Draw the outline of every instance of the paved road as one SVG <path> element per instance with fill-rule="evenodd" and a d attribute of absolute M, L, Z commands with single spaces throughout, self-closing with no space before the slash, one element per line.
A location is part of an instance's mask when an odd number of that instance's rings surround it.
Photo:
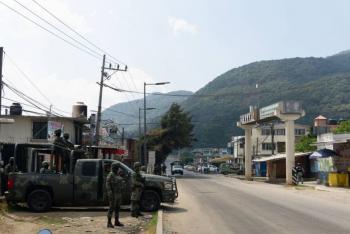
<path fill-rule="evenodd" d="M 173 206 L 164 206 L 164 233 L 198 233 L 202 234 L 211 233 L 249 233 L 318 233 L 350 233 L 350 192 L 346 203 L 330 201 L 326 196 L 318 196 L 317 193 L 330 193 L 319 191 L 300 191 L 284 186 L 274 185 L 258 182 L 251 182 L 243 181 L 218 175 L 202 175 L 188 172 L 182 177 L 178 177 L 179 197 L 177 203 Z"/>

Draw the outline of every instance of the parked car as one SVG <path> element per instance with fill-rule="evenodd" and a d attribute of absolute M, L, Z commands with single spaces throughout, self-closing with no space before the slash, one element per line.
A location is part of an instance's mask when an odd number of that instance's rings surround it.
<path fill-rule="evenodd" d="M 231 164 L 225 163 L 223 163 L 220 165 L 219 172 L 220 173 L 225 175 L 230 174 L 238 174 L 240 171 L 241 170 L 237 167 L 235 167 Z"/>
<path fill-rule="evenodd" d="M 218 168 L 217 167 L 213 165 L 209 165 L 209 172 L 212 173 L 217 173 L 218 172 Z"/>
<path fill-rule="evenodd" d="M 204 173 L 209 173 L 209 166 L 205 164 L 204 163 L 201 167 L 201 172 Z"/>

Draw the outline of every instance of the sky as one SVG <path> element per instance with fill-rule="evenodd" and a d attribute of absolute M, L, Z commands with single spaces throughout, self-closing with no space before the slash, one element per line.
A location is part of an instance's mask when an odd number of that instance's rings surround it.
<path fill-rule="evenodd" d="M 331 55 L 350 48 L 350 24 L 350 1 L 302 0 L 287 1 L 283 0 L 175 0 L 74 0 L 17 0 L 22 6 L 12 0 L 0 0 L 0 46 L 4 46 L 5 54 L 3 70 L 4 81 L 47 107 L 51 105 L 54 111 L 64 115 L 70 115 L 72 105 L 79 100 L 88 105 L 89 110 L 97 110 L 99 86 L 95 83 L 100 81 L 103 52 L 89 44 L 47 13 L 34 2 L 39 3 L 61 20 L 108 54 L 107 59 L 128 67 L 128 71 L 114 73 L 106 83 L 119 88 L 143 92 L 143 83 L 161 82 L 166 81 L 171 83 L 163 86 L 146 86 L 149 92 L 165 92 L 177 90 L 196 91 L 227 70 L 256 61 L 294 57 L 322 57 Z M 72 40 L 27 11 L 23 6 L 31 10 L 79 42 L 85 45 L 84 49 L 89 48 L 90 55 L 61 40 L 7 8 L 2 2 L 49 30 L 76 45 Z M 119 103 L 142 97 L 142 95 L 118 92 L 105 88 L 103 95 L 103 108 Z M 25 102 L 5 87 L 3 97 Z M 4 100 L 4 105 L 9 105 L 12 101 Z M 29 106 L 24 106 L 29 110 L 35 110 Z M 91 57 L 91 50 L 96 52 Z M 23 71 L 19 72 L 16 66 Z"/>

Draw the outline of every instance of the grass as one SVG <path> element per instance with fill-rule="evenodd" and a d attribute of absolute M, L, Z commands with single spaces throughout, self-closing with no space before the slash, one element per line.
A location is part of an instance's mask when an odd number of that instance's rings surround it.
<path fill-rule="evenodd" d="M 152 218 L 148 224 L 146 230 L 147 230 L 147 234 L 156 234 L 157 223 L 158 217 L 158 212 L 154 212 L 152 215 Z"/>

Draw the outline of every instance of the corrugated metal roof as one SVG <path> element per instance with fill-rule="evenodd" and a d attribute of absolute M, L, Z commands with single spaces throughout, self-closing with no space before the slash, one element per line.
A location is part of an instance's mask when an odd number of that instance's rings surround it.
<path fill-rule="evenodd" d="M 277 160 L 281 159 L 286 158 L 286 154 L 276 154 L 278 155 L 267 156 L 269 157 L 264 157 L 257 159 L 251 160 L 254 162 L 263 162 Z M 311 154 L 313 152 L 309 152 L 305 153 L 295 153 L 295 157 L 306 156 Z"/>

